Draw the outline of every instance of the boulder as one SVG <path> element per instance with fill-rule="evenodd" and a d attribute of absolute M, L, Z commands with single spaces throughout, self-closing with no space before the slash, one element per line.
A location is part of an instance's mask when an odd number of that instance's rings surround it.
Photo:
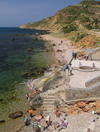
<path fill-rule="evenodd" d="M 84 108 L 86 106 L 85 102 L 77 102 L 78 107 L 80 108 Z"/>
<path fill-rule="evenodd" d="M 89 106 L 87 105 L 82 109 L 84 112 L 88 112 L 89 110 Z"/>
<path fill-rule="evenodd" d="M 32 108 L 36 109 L 41 107 L 42 104 L 43 106 L 43 98 L 38 95 L 36 95 L 29 103 L 31 107 Z"/>
<path fill-rule="evenodd" d="M 30 42 L 35 43 L 35 41 L 33 40 Z"/>
<path fill-rule="evenodd" d="M 0 120 L 0 124 L 3 123 L 7 122 L 4 120 Z"/>
<path fill-rule="evenodd" d="M 100 98 L 98 101 L 97 99 L 96 105 L 96 109 L 100 108 Z"/>
<path fill-rule="evenodd" d="M 33 72 L 29 72 L 24 75 L 23 76 L 24 78 L 31 77 L 34 75 L 35 75 L 37 74 Z"/>
<path fill-rule="evenodd" d="M 56 46 L 56 44 L 52 44 L 52 46 Z"/>
<path fill-rule="evenodd" d="M 27 51 L 32 51 L 34 49 L 30 46 L 28 46 L 27 49 Z"/>
<path fill-rule="evenodd" d="M 1 99 L 0 98 L 0 102 L 3 102 L 5 100 Z"/>
<path fill-rule="evenodd" d="M 38 33 L 34 34 L 37 36 L 40 34 Z"/>
<path fill-rule="evenodd" d="M 12 97 L 8 97 L 7 100 L 11 102 L 11 101 L 15 101 L 16 99 L 16 97 L 14 96 L 10 96 Z"/>
<path fill-rule="evenodd" d="M 57 52 L 62 52 L 62 50 L 58 49 Z"/>
<path fill-rule="evenodd" d="M 89 103 L 89 108 L 97 107 L 96 106 L 96 102 L 92 102 L 94 103 Z"/>
<path fill-rule="evenodd" d="M 14 41 L 16 39 L 11 39 L 11 41 Z"/>
<path fill-rule="evenodd" d="M 18 112 L 11 113 L 9 116 L 10 118 L 15 119 L 19 117 L 22 117 L 23 113 L 22 111 L 16 111 Z"/>

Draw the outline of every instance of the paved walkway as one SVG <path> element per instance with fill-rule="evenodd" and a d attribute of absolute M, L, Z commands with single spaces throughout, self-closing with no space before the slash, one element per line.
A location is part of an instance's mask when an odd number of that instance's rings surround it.
<path fill-rule="evenodd" d="M 76 70 L 71 71 L 74 73 L 72 74 L 74 75 L 70 76 L 70 82 L 69 83 L 70 87 L 75 88 L 85 88 L 85 82 L 100 75 L 100 71 L 86 72 L 84 72 L 80 71 Z M 72 63 L 72 67 L 78 67 L 79 62 L 81 62 L 83 66 L 92 66 L 92 63 L 95 63 L 95 66 L 98 68 L 100 68 L 100 62 L 98 61 L 92 61 L 78 60 L 73 60 Z"/>
<path fill-rule="evenodd" d="M 72 67 L 79 67 L 79 62 L 81 62 L 82 66 L 88 66 L 92 67 L 93 62 L 94 63 L 97 69 L 98 67 L 100 70 L 100 61 L 91 61 L 79 60 L 73 60 L 72 63 Z"/>

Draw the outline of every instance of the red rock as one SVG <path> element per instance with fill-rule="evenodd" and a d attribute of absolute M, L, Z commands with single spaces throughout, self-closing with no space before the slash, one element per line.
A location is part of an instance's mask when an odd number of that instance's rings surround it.
<path fill-rule="evenodd" d="M 88 112 L 89 110 L 89 106 L 87 105 L 82 109 L 84 112 Z"/>
<path fill-rule="evenodd" d="M 23 112 L 22 111 L 18 111 L 18 112 L 11 113 L 9 116 L 10 118 L 15 119 L 22 116 L 23 114 Z"/>
<path fill-rule="evenodd" d="M 84 108 L 86 106 L 85 102 L 77 102 L 78 107 L 80 108 Z"/>
<path fill-rule="evenodd" d="M 89 108 L 91 108 L 96 107 L 96 103 L 95 102 L 93 103 L 89 103 Z"/>
<path fill-rule="evenodd" d="M 96 109 L 100 108 L 100 98 L 96 103 Z"/>

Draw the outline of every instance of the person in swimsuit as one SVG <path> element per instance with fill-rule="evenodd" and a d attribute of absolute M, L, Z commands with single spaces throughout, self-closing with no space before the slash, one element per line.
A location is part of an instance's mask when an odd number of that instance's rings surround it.
<path fill-rule="evenodd" d="M 60 113 L 61 114 L 60 110 L 58 106 L 56 106 L 55 111 L 56 116 L 59 117 L 60 117 Z"/>

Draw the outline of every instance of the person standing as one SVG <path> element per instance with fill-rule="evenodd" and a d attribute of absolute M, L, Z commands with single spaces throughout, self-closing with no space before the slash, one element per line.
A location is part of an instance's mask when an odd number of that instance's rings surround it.
<path fill-rule="evenodd" d="M 76 59 L 77 55 L 76 51 L 74 55 L 75 61 Z"/>
<path fill-rule="evenodd" d="M 34 117 L 33 128 L 33 132 L 41 132 L 41 128 L 39 127 L 38 123 Z"/>
<path fill-rule="evenodd" d="M 28 126 L 28 118 L 25 114 L 24 118 L 25 116 L 25 126 Z"/>
<path fill-rule="evenodd" d="M 92 68 L 95 69 L 96 68 L 94 63 L 93 62 Z"/>
<path fill-rule="evenodd" d="M 72 69 L 73 69 L 70 63 L 69 65 L 70 77 L 72 74 Z"/>
<path fill-rule="evenodd" d="M 90 52 L 89 56 L 89 60 L 92 61 L 92 56 Z"/>
<path fill-rule="evenodd" d="M 73 50 L 72 53 L 72 57 L 75 58 L 75 54 Z"/>
<path fill-rule="evenodd" d="M 65 72 L 66 70 L 66 75 L 69 75 L 69 68 L 68 64 L 67 64 L 64 70 Z"/>

